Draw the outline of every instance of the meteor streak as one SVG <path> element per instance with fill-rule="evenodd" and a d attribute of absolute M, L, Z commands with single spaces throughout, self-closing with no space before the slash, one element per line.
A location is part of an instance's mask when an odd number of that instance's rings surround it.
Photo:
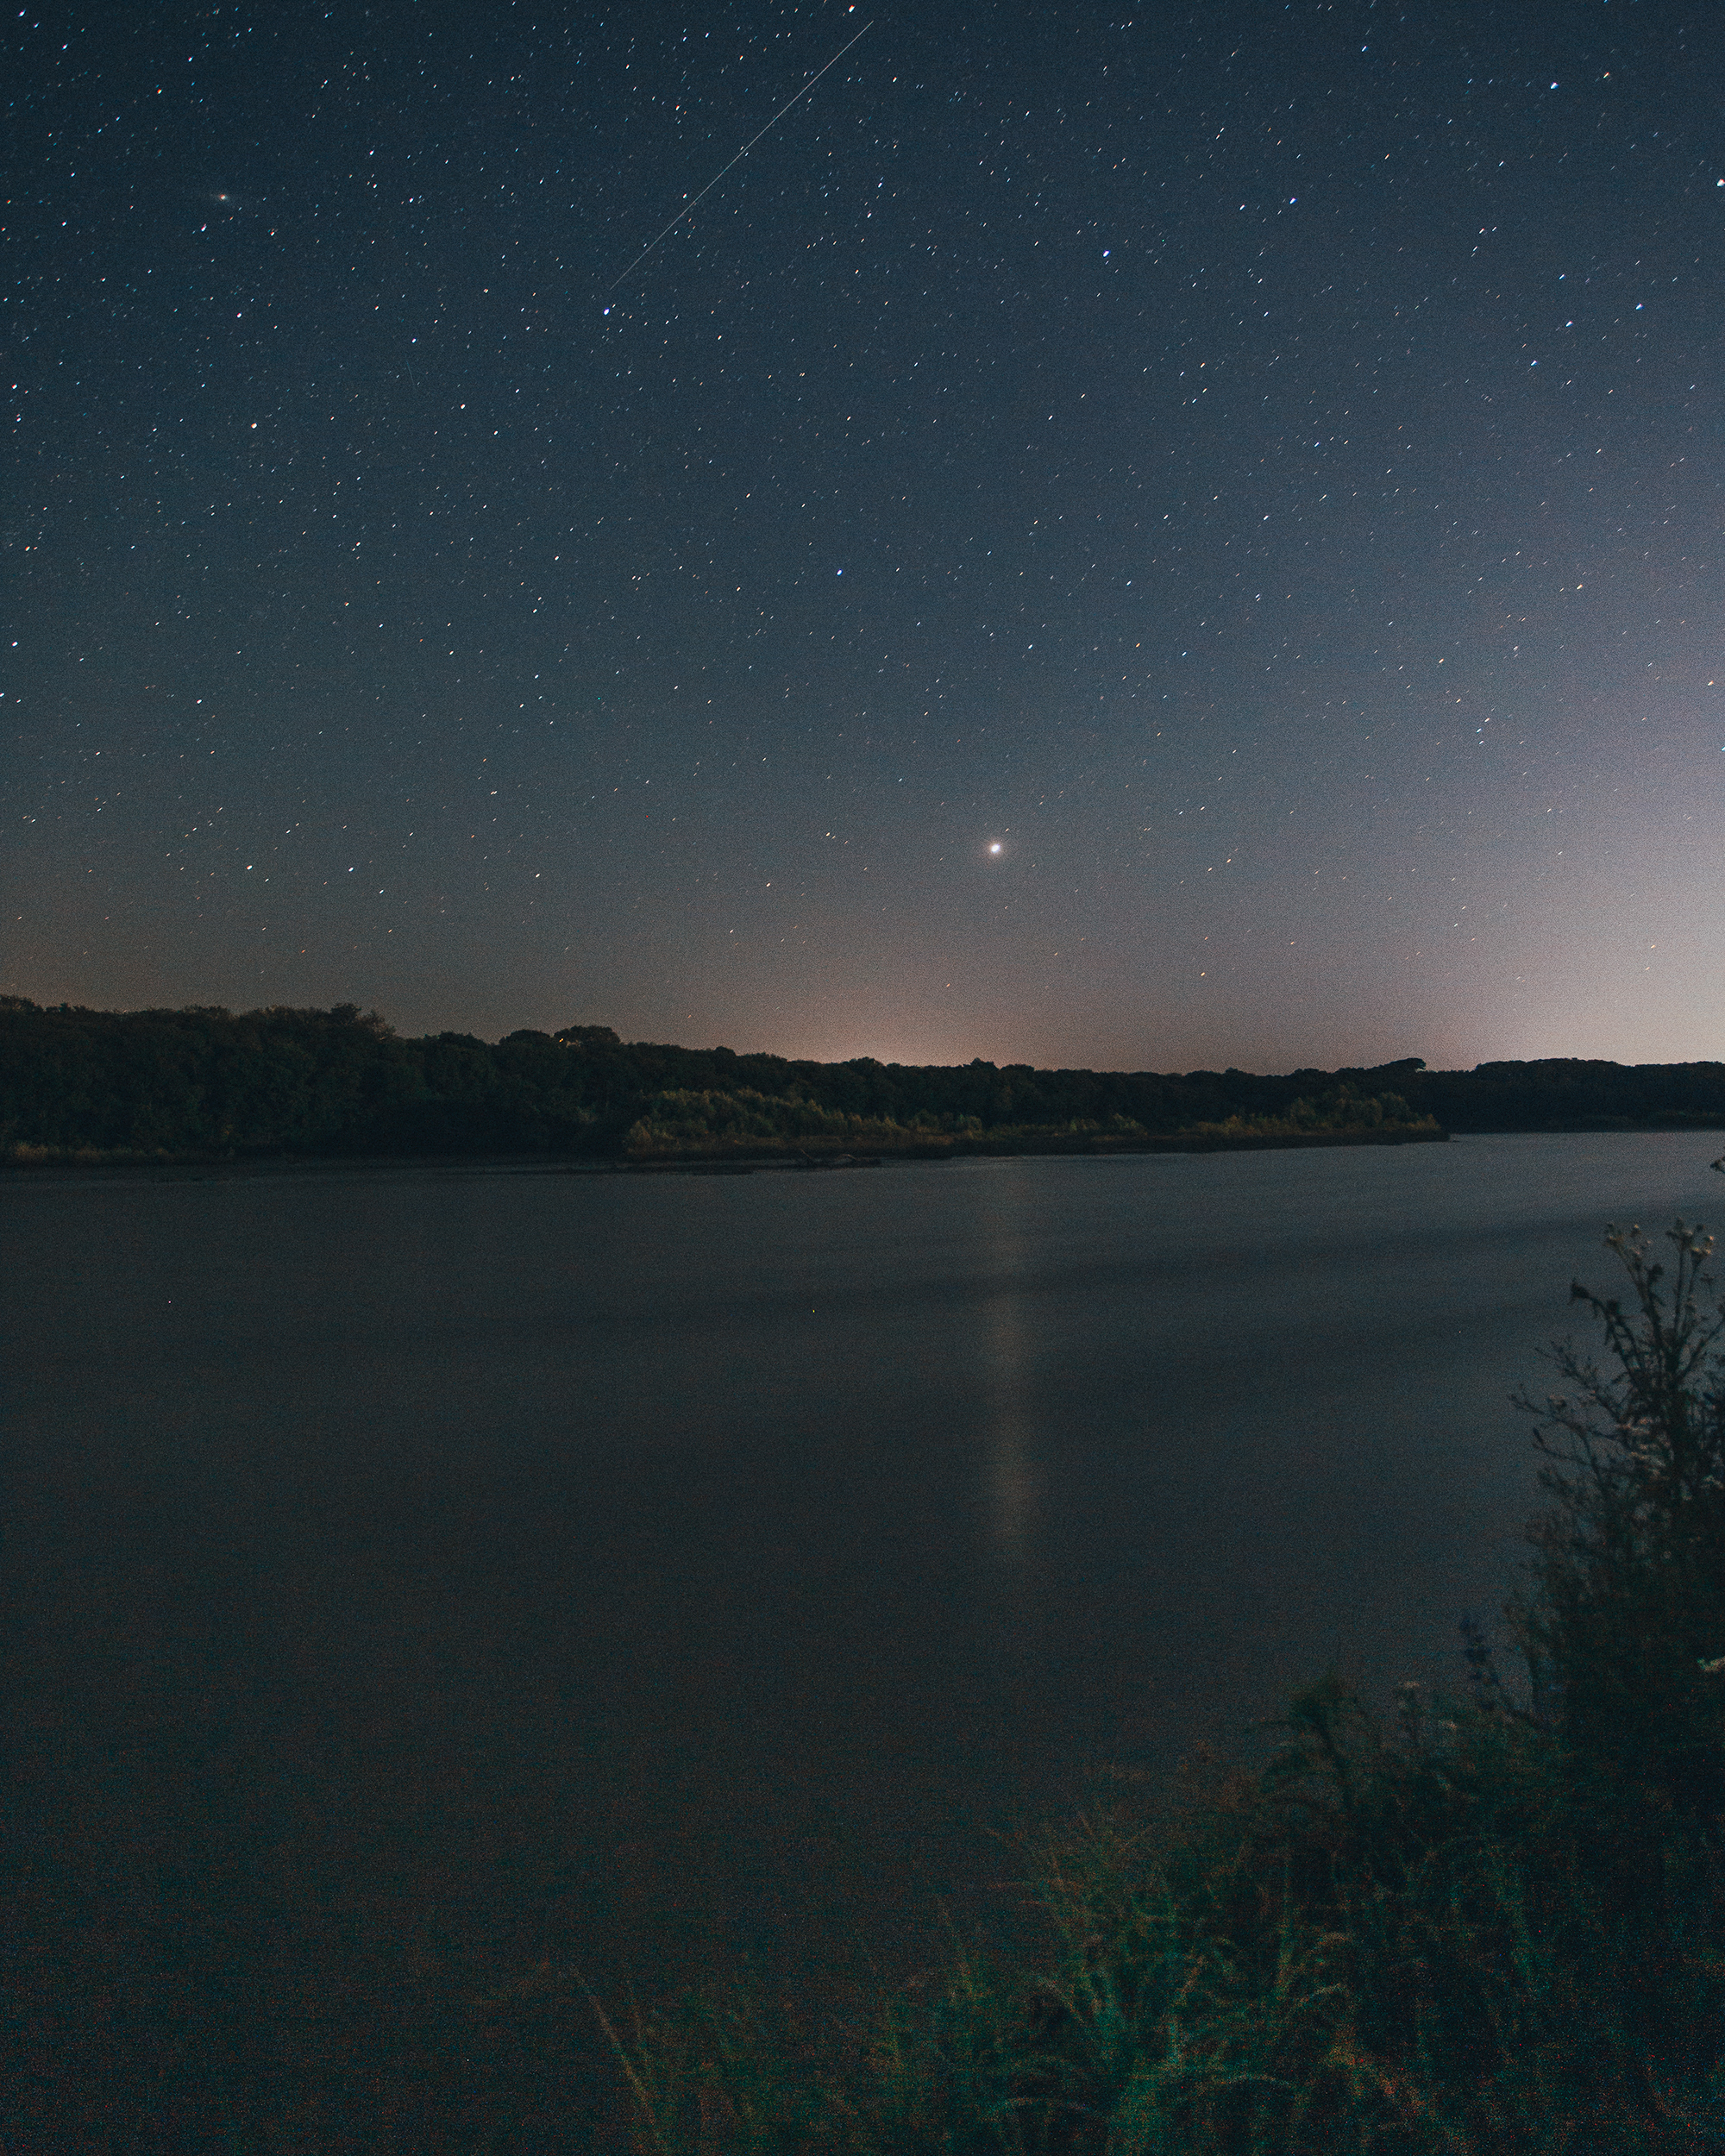
<path fill-rule="evenodd" d="M 677 214 L 648 244 L 606 289 L 613 291 L 693 210 L 758 142 L 873 26 L 873 18 L 817 72 L 772 117 Z"/>

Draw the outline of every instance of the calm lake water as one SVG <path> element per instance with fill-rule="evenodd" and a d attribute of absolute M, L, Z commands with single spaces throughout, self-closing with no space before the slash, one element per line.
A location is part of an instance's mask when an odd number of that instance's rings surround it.
<path fill-rule="evenodd" d="M 519 2002 L 529 1971 L 577 1964 L 599 1990 L 668 1977 L 718 1949 L 787 1966 L 860 1937 L 890 1962 L 926 1939 L 936 1898 L 981 1911 L 1009 1863 L 986 1826 L 1074 1802 L 1104 1762 L 1166 1763 L 1206 1731 L 1227 1744 L 1329 1663 L 1383 1695 L 1403 1675 L 1454 1679 L 1457 1618 L 1501 1603 L 1534 1495 L 1526 1433 L 1506 1400 L 1567 1316 L 1571 1275 L 1614 1286 L 1604 1222 L 1725 1217 L 1716 1135 L 1476 1138 L 1402 1150 L 897 1166 L 857 1175 L 638 1177 L 462 1167 L 16 1176 L 0 1185 L 6 1397 L 7 1843 L 20 1902 L 22 2131 L 8 2147 L 171 2148 L 222 2130 L 279 2147 L 474 2146 L 496 2065 L 446 2032 L 487 1991 L 528 2052 L 585 2055 L 563 2004 Z"/>

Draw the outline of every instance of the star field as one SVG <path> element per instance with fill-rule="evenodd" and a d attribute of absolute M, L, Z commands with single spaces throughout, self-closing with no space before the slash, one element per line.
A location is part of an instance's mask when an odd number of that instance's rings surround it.
<path fill-rule="evenodd" d="M 411 1031 L 605 1022 L 633 1037 L 817 1056 L 1190 1068 L 1574 1054 L 1668 1061 L 1725 1053 L 1719 291 L 1725 159 L 1716 104 L 1725 37 L 1711 12 L 1628 0 L 1534 9 L 1331 4 L 902 10 L 829 5 L 464 9 L 381 5 L 24 10 L 7 28 L 6 381 L 0 989 L 94 1005 L 360 1002 Z M 850 38 L 857 42 L 633 268 L 653 237 Z"/>

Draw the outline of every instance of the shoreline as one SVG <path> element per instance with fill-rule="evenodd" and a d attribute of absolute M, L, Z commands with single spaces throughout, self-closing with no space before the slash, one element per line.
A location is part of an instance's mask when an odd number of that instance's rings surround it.
<path fill-rule="evenodd" d="M 0 1180 L 41 1172 L 242 1169 L 325 1172 L 356 1169 L 441 1169 L 599 1175 L 692 1172 L 831 1172 L 893 1163 L 925 1163 L 981 1158 L 1085 1158 L 1392 1147 L 1449 1143 L 1455 1138 L 1598 1136 L 1690 1136 L 1725 1131 L 1725 1122 L 1650 1121 L 1579 1119 L 1531 1129 L 1524 1126 L 1458 1131 L 1398 1127 L 1333 1131 L 1268 1132 L 1203 1131 L 1124 1136 L 1051 1131 L 1044 1136 L 938 1136 L 905 1145 L 873 1144 L 860 1151 L 837 1141 L 806 1140 L 800 1144 L 755 1144 L 640 1155 L 518 1150 L 409 1152 L 162 1151 L 20 1146 L 0 1155 Z"/>
<path fill-rule="evenodd" d="M 1370 1129 L 1359 1131 L 1284 1133 L 1201 1131 L 1120 1136 L 1051 1132 L 1044 1137 L 988 1138 L 985 1136 L 937 1138 L 904 1146 L 876 1145 L 856 1155 L 839 1146 L 740 1145 L 644 1155 L 617 1163 L 633 1173 L 734 1167 L 740 1172 L 758 1169 L 824 1172 L 841 1167 L 877 1166 L 887 1161 L 942 1162 L 968 1158 L 1044 1157 L 1098 1157 L 1152 1153 L 1191 1154 L 1447 1143 L 1452 1134 L 1442 1129 Z"/>

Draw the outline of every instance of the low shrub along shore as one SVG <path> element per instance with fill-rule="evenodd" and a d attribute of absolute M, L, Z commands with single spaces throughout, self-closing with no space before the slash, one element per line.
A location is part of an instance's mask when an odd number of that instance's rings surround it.
<path fill-rule="evenodd" d="M 1506 1678 L 1478 1633 L 1468 1633 L 1460 1695 L 1436 1701 L 1408 1684 L 1387 1727 L 1332 1677 L 1291 1702 L 1278 1754 L 1254 1774 L 1202 1758 L 1158 1794 L 1139 1789 L 1026 1846 L 1024 1889 L 1042 1944 L 1017 1952 L 958 1950 L 929 1978 L 826 2019 L 742 1993 L 691 1996 L 676 2009 L 632 2016 L 594 2001 L 632 2090 L 636 2146 L 666 2156 L 1695 2156 L 1725 2147 L 1725 1360 L 1707 1235 L 1678 1221 L 1662 1256 L 1636 1228 L 1608 1236 L 1628 1285 L 1617 1296 L 1572 1289 L 1603 1338 L 1599 1358 L 1573 1345 L 1553 1349 L 1554 1391 L 1519 1402 L 1532 1418 L 1547 1509 L 1532 1527 L 1526 1583 L 1506 1613 L 1519 1666 Z"/>
<path fill-rule="evenodd" d="M 842 1149 L 919 1159 L 1034 1153 L 1247 1150 L 1289 1145 L 1440 1141 L 1448 1136 L 1432 1119 L 1417 1117 L 1396 1094 L 1364 1095 L 1344 1082 L 1314 1099 L 1295 1098 L 1281 1114 L 1243 1116 L 1188 1125 L 1173 1132 L 1155 1132 L 1122 1113 L 1102 1119 L 1074 1118 L 1063 1124 L 997 1123 L 986 1127 L 976 1116 L 938 1118 L 924 1110 L 908 1120 L 846 1113 L 799 1094 L 778 1098 L 754 1092 L 676 1091 L 655 1094 L 623 1136 L 622 1150 L 630 1163 L 807 1156 Z"/>

